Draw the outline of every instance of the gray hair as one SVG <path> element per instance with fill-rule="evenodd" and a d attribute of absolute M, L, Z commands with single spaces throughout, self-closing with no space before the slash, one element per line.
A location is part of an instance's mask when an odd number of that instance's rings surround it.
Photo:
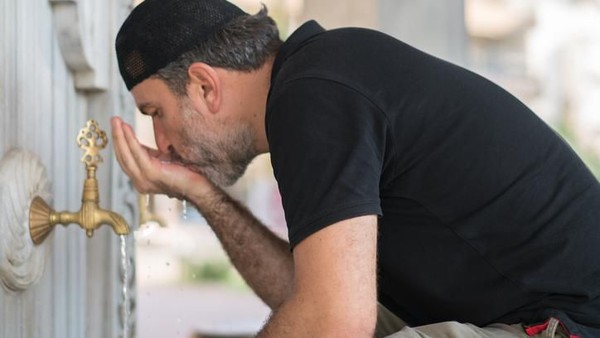
<path fill-rule="evenodd" d="M 264 3 L 258 14 L 241 16 L 228 23 L 208 40 L 199 44 L 196 48 L 183 54 L 176 60 L 158 71 L 154 76 L 164 81 L 173 93 L 178 96 L 186 96 L 189 79 L 187 72 L 190 65 L 196 62 L 203 62 L 211 66 L 240 71 L 249 72 L 260 68 L 268 58 L 275 55 L 282 43 L 276 23 L 269 15 Z"/>

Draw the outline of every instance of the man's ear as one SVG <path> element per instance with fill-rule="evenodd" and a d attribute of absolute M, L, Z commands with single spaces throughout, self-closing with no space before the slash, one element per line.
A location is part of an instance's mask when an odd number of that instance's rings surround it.
<path fill-rule="evenodd" d="M 187 87 L 188 95 L 194 107 L 199 111 L 207 111 L 211 113 L 218 113 L 221 104 L 222 94 L 221 82 L 218 74 L 213 67 L 201 62 L 196 62 L 189 65 L 188 72 L 189 82 Z"/>

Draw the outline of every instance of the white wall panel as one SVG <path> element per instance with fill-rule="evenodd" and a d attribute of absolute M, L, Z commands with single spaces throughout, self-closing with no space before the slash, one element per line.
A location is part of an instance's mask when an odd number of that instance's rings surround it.
<path fill-rule="evenodd" d="M 129 8 L 130 0 L 81 0 L 69 3 L 85 6 L 78 15 L 84 30 L 81 37 L 100 40 L 84 41 L 94 47 L 94 53 L 89 67 L 102 71 L 102 77 L 95 78 L 84 72 L 74 73 L 73 67 L 67 64 L 57 33 L 56 12 L 52 9 L 62 0 L 0 0 L 0 161 L 10 148 L 20 148 L 33 151 L 45 166 L 52 186 L 53 194 L 51 204 L 55 209 L 75 211 L 79 209 L 85 167 L 80 161 L 82 153 L 76 144 L 76 136 L 89 117 L 98 119 L 103 129 L 109 131 L 108 116 L 132 114 L 133 110 L 130 102 L 123 99 L 127 94 L 120 82 L 112 48 L 114 37 Z M 51 338 L 116 337 L 120 331 L 117 318 L 120 284 L 118 280 L 118 237 L 104 228 L 90 240 L 76 224 L 65 228 L 58 225 L 46 242 L 50 253 L 45 262 L 45 270 L 39 282 L 23 292 L 10 292 L 0 288 L 0 338 Z M 101 206 L 123 205 L 122 201 L 131 193 L 131 188 L 122 184 L 124 174 L 115 169 L 110 146 L 102 152 L 106 160 L 100 169 Z M 134 205 L 127 210 L 126 219 L 132 220 Z M 94 26 L 94 35 L 84 29 Z M 117 193 L 111 191 L 112 187 L 121 187 Z M 0 213 L 7 206 L 0 205 Z M 104 81 L 104 87 L 95 85 Z"/>

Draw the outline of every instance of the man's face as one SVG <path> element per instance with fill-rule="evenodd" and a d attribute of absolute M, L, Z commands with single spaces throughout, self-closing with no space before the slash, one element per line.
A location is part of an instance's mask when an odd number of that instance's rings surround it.
<path fill-rule="evenodd" d="M 181 154 L 175 153 L 175 160 L 185 165 L 192 170 L 203 174 L 208 178 L 219 185 L 224 186 L 232 185 L 242 176 L 250 162 L 257 154 L 253 148 L 254 138 L 251 128 L 247 125 L 234 124 L 234 121 L 207 121 L 191 106 L 188 97 L 180 98 L 181 106 L 180 110 L 183 123 L 180 130 Z"/>
<path fill-rule="evenodd" d="M 251 160 L 258 154 L 254 148 L 255 136 L 251 127 L 231 118 L 225 118 L 226 114 L 203 114 L 195 109 L 188 97 L 178 97 L 171 92 L 163 81 L 151 78 L 142 82 L 132 89 L 132 93 L 142 114 L 152 117 L 156 143 L 159 150 L 162 154 L 168 154 L 171 161 L 182 165 L 193 171 L 200 173 L 220 186 L 228 186 L 234 183 L 242 176 Z"/>

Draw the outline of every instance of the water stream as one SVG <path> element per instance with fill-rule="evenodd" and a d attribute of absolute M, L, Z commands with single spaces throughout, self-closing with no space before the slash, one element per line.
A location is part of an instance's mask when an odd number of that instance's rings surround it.
<path fill-rule="evenodd" d="M 130 304 L 128 284 L 129 282 L 129 259 L 127 255 L 126 244 L 126 236 L 120 234 L 121 251 L 121 265 L 122 287 L 122 304 L 121 311 L 122 327 L 123 329 L 122 334 L 122 338 L 129 338 L 130 334 L 129 332 L 130 312 Z"/>

